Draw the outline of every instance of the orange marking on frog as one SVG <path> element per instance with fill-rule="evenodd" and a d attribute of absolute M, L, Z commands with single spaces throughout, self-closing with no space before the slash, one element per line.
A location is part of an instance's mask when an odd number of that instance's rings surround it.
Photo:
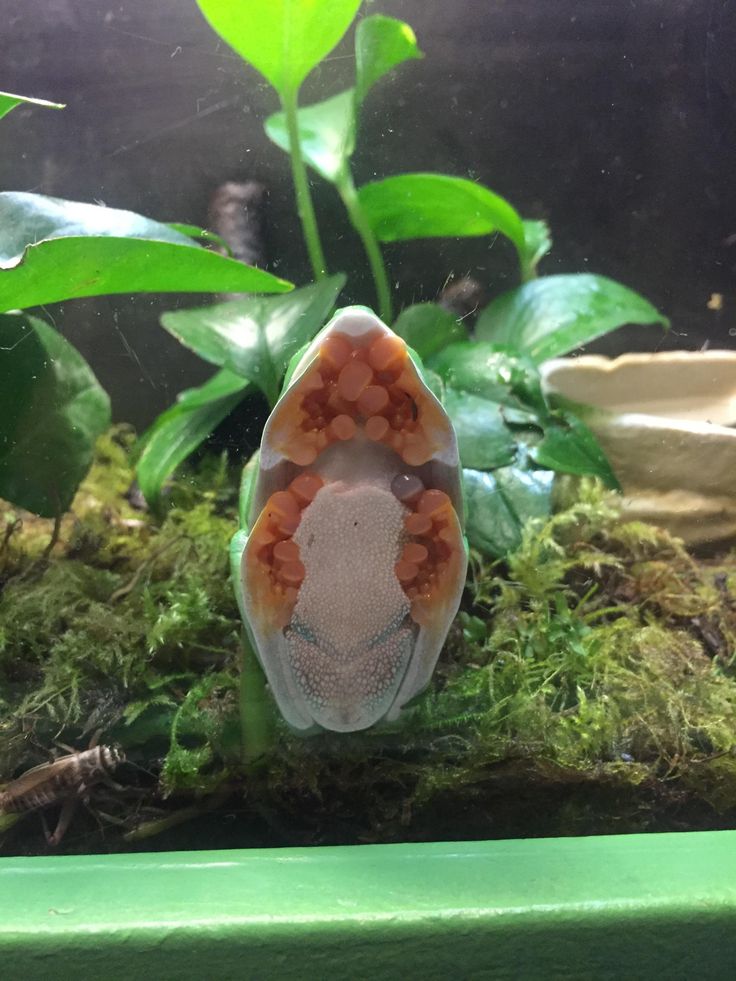
<path fill-rule="evenodd" d="M 419 572 L 418 566 L 402 559 L 397 562 L 395 568 L 396 575 L 400 582 L 405 586 L 413 582 L 416 578 Z"/>
<path fill-rule="evenodd" d="M 350 360 L 341 370 L 338 377 L 337 386 L 339 395 L 348 402 L 356 402 L 373 380 L 373 370 L 366 362 L 355 357 Z"/>
<path fill-rule="evenodd" d="M 390 398 L 388 390 L 383 385 L 369 384 L 358 397 L 357 406 L 362 415 L 367 418 L 375 416 L 384 411 L 390 406 Z"/>
<path fill-rule="evenodd" d="M 342 413 L 334 418 L 331 422 L 329 428 L 330 433 L 337 439 L 343 441 L 351 439 L 355 434 L 357 429 L 355 421 L 349 415 Z"/>
<path fill-rule="evenodd" d="M 366 420 L 364 429 L 367 437 L 374 442 L 378 442 L 382 441 L 391 428 L 387 420 L 382 416 L 372 416 Z"/>
<path fill-rule="evenodd" d="M 304 472 L 299 475 L 293 480 L 289 486 L 289 490 L 296 498 L 301 507 L 304 507 L 313 500 L 317 493 L 324 483 L 321 477 L 315 473 Z"/>
<path fill-rule="evenodd" d="M 290 621 L 297 600 L 299 587 L 305 577 L 305 568 L 300 559 L 299 545 L 291 538 L 299 526 L 302 510 L 310 504 L 324 483 L 319 475 L 307 471 L 298 475 L 286 490 L 276 492 L 270 496 L 252 530 L 247 558 L 250 587 L 265 618 L 281 629 Z"/>
<path fill-rule="evenodd" d="M 404 527 L 411 540 L 405 544 L 400 558 L 395 567 L 395 572 L 407 596 L 411 601 L 411 618 L 421 626 L 429 625 L 448 592 L 452 590 L 463 549 L 458 519 L 449 496 L 438 489 L 428 489 L 412 502 L 404 520 Z"/>
<path fill-rule="evenodd" d="M 447 428 L 441 407 L 429 396 L 401 338 L 374 331 L 355 340 L 339 333 L 326 338 L 315 361 L 283 396 L 272 432 L 273 444 L 284 456 L 299 466 L 310 467 L 324 449 L 336 442 L 352 439 L 359 427 L 363 429 L 368 439 L 389 446 L 408 466 L 420 466 L 428 462 L 441 446 L 441 439 Z"/>

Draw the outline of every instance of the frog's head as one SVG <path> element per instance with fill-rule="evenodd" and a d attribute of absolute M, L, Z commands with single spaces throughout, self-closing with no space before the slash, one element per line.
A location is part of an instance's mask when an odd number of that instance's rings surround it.
<path fill-rule="evenodd" d="M 395 719 L 403 705 L 427 684 L 459 603 L 468 562 L 461 529 L 462 512 L 457 447 L 451 424 L 403 342 L 367 309 L 349 308 L 339 312 L 302 355 L 264 430 L 260 465 L 250 510 L 250 533 L 241 559 L 242 607 L 260 659 L 284 718 L 295 727 L 351 731 L 365 728 L 384 718 Z"/>

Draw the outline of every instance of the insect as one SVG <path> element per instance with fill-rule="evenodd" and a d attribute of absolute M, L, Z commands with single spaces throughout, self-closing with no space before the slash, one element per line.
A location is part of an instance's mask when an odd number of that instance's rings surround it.
<path fill-rule="evenodd" d="M 259 460 L 245 469 L 241 510 L 246 525 L 230 544 L 233 577 L 241 613 L 272 692 L 286 721 L 297 730 L 355 731 L 398 716 L 402 707 L 428 684 L 448 630 L 458 608 L 467 570 L 467 550 L 462 529 L 462 501 L 457 440 L 448 416 L 426 382 L 420 362 L 402 340 L 365 307 L 344 308 L 292 362 L 283 391 L 264 429 Z"/>
<path fill-rule="evenodd" d="M 101 782 L 111 782 L 111 777 L 118 765 L 125 761 L 123 751 L 116 747 L 97 745 L 83 751 L 70 753 L 51 762 L 39 765 L 27 771 L 0 791 L 0 812 L 19 813 L 41 810 L 56 803 L 62 803 L 61 812 L 55 829 L 52 834 L 45 828 L 47 843 L 54 846 L 59 844 L 70 824 L 77 805 L 91 787 Z"/>

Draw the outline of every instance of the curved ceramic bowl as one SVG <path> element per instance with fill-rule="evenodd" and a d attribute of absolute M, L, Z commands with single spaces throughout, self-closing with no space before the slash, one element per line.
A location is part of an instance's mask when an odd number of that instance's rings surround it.
<path fill-rule="evenodd" d="M 722 351 L 626 354 L 614 359 L 595 356 L 551 360 L 542 366 L 543 386 L 553 401 L 563 402 L 575 410 L 595 432 L 623 488 L 625 517 L 649 521 L 664 527 L 693 545 L 736 538 L 736 427 L 736 366 L 736 352 Z"/>

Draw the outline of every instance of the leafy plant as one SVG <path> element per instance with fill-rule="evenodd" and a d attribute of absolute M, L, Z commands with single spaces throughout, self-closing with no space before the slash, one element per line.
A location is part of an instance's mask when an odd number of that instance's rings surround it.
<path fill-rule="evenodd" d="M 147 500 L 156 506 L 165 479 L 247 395 L 258 389 L 272 408 L 278 398 L 280 382 L 294 353 L 319 330 L 326 320 L 345 281 L 345 276 L 337 275 L 297 290 L 287 296 L 255 297 L 227 302 L 206 308 L 166 313 L 162 318 L 162 325 L 186 346 L 206 360 L 219 366 L 220 370 L 203 385 L 181 393 L 176 404 L 162 414 L 144 436 L 137 471 L 138 481 Z"/>
<path fill-rule="evenodd" d="M 110 424 L 110 401 L 85 360 L 57 330 L 38 316 L 15 312 L 77 297 L 138 292 L 287 291 L 291 284 L 265 272 L 199 246 L 194 239 L 208 234 L 193 227 L 164 225 L 131 212 L 20 192 L 4 192 L 0 194 L 0 454 L 0 498 L 44 516 L 59 518 L 69 507 L 77 487 L 90 466 L 94 441 Z M 0 118 L 23 104 L 61 109 L 62 105 L 0 92 Z"/>
<path fill-rule="evenodd" d="M 37 99 L 4 92 L 0 92 L 0 119 L 2 118 L 19 105 L 31 105 L 39 107 L 59 109 L 65 108 L 65 104 L 51 102 L 46 100 Z"/>
<path fill-rule="evenodd" d="M 378 311 L 440 377 L 439 390 L 457 429 L 466 479 L 470 543 L 493 555 L 518 546 L 525 519 L 549 512 L 552 471 L 595 475 L 614 488 L 617 482 L 594 438 L 582 421 L 549 405 L 541 389 L 538 367 L 543 360 L 565 353 L 625 323 L 668 323 L 648 301 L 613 280 L 590 274 L 537 277 L 537 266 L 552 246 L 549 230 L 543 221 L 523 219 L 508 201 L 479 183 L 457 176 L 428 173 L 395 174 L 356 188 L 351 168 L 362 107 L 373 86 L 403 62 L 423 57 L 409 24 L 380 14 L 359 18 L 355 31 L 355 82 L 350 88 L 312 105 L 299 106 L 299 92 L 306 77 L 344 36 L 359 7 L 358 0 L 319 4 L 309 0 L 196 0 L 213 29 L 275 88 L 282 108 L 264 121 L 268 137 L 290 155 L 298 211 L 317 288 L 307 315 L 289 316 L 290 303 L 300 307 L 303 291 L 273 299 L 239 301 L 162 316 L 163 327 L 221 370 L 202 387 L 185 392 L 145 435 L 138 476 L 147 499 L 157 503 L 165 478 L 238 402 L 258 388 L 273 407 L 288 359 L 274 339 L 288 320 L 295 350 L 321 329 L 344 279 L 328 278 L 306 172 L 307 167 L 334 186 L 362 243 L 373 278 Z M 434 303 L 415 304 L 393 317 L 393 298 L 379 243 L 431 237 L 468 237 L 500 234 L 511 242 L 517 254 L 520 283 L 481 310 L 473 335 L 456 316 Z"/>

